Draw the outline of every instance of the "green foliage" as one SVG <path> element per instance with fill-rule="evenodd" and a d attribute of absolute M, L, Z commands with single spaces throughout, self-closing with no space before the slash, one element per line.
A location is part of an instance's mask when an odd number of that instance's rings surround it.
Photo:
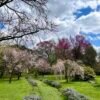
<path fill-rule="evenodd" d="M 100 75 L 100 62 L 98 62 L 94 68 L 96 74 L 99 75 Z"/>
<path fill-rule="evenodd" d="M 86 81 L 95 79 L 95 73 L 93 69 L 94 68 L 88 67 L 84 67 L 84 80 L 86 80 Z"/>
<path fill-rule="evenodd" d="M 92 46 L 89 46 L 86 50 L 84 56 L 83 54 L 83 59 L 82 59 L 84 64 L 88 65 L 92 67 L 94 67 L 96 63 L 96 58 L 97 54 L 95 50 Z"/>
<path fill-rule="evenodd" d="M 48 60 L 51 66 L 57 62 L 57 58 L 55 53 L 50 53 L 48 57 Z"/>

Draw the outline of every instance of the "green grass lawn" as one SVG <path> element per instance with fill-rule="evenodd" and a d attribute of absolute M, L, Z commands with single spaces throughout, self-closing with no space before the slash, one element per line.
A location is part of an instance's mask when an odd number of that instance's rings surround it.
<path fill-rule="evenodd" d="M 62 89 L 68 88 L 72 88 L 85 95 L 89 97 L 90 99 L 91 100 L 100 100 L 100 77 L 98 77 L 96 78 L 97 84 L 86 82 L 74 82 L 66 83 L 66 81 L 65 80 L 61 81 L 62 87 Z"/>
<path fill-rule="evenodd" d="M 61 89 L 70 88 L 77 90 L 80 94 L 81 93 L 90 98 L 90 100 L 100 100 L 100 87 L 96 87 L 89 83 L 83 82 L 75 82 L 67 84 L 63 81 L 62 86 L 64 87 Z"/>
<path fill-rule="evenodd" d="M 6 80 L 0 80 L 0 100 L 23 100 L 23 97 L 32 93 L 32 89 L 31 85 L 29 85 L 27 81 L 23 78 L 20 78 L 22 79 L 18 81 L 16 80 L 11 82 L 13 83 L 9 84 L 10 83 Z"/>
<path fill-rule="evenodd" d="M 38 87 L 40 94 L 42 98 L 42 100 L 63 100 L 63 98 L 60 92 L 55 88 L 49 86 L 40 81 L 36 81 L 38 82 Z"/>
<path fill-rule="evenodd" d="M 74 89 L 82 94 L 83 94 L 88 97 L 91 99 L 89 100 L 100 100 L 100 76 L 97 76 L 96 79 L 96 83 L 98 84 L 95 84 L 87 82 L 71 82 L 67 83 L 66 80 L 59 80 L 60 84 L 61 82 L 62 86 L 61 90 L 68 88 L 70 88 Z M 56 78 L 51 75 L 50 76 L 46 76 L 43 78 L 42 76 L 43 79 L 47 79 L 59 81 L 58 80 L 54 79 Z M 44 91 L 45 87 L 46 86 L 40 85 L 42 86 L 38 88 L 42 88 L 41 89 L 43 93 L 44 96 L 45 92 L 49 92 L 49 89 L 48 89 Z M 50 93 L 46 93 L 48 96 L 50 98 L 53 96 L 49 95 L 48 94 Z M 50 99 L 52 100 L 59 100 L 60 99 L 55 98 L 56 99 Z M 60 100 L 64 100 L 62 98 L 61 97 Z M 42 78 L 40 77 L 39 77 L 40 79 Z M 53 92 L 55 92 L 54 89 Z M 47 99 L 42 99 L 45 100 Z M 51 89 L 50 90 L 51 92 Z"/>
<path fill-rule="evenodd" d="M 32 94 L 36 94 L 41 96 L 42 100 L 64 100 L 64 99 L 61 94 L 60 91 L 59 92 L 56 88 L 50 87 L 52 86 L 47 85 L 41 81 L 38 80 L 40 79 L 36 79 L 36 80 L 38 84 L 38 86 L 33 87 L 29 84 L 25 78 L 22 78 L 22 79 L 18 81 L 13 81 L 10 85 L 8 81 L 4 80 L 0 80 L 0 100 L 22 100 L 24 96 Z M 59 90 L 62 90 L 68 88 L 72 88 L 81 93 L 85 95 L 91 99 L 89 100 L 100 100 L 100 77 L 99 75 L 96 79 L 96 83 L 97 83 L 96 85 L 88 82 L 72 82 L 68 83 L 64 80 L 56 80 L 54 81 L 58 81 L 62 84 L 62 88 Z M 41 77 L 44 79 L 50 79 L 53 80 L 51 79 L 55 80 L 54 79 L 53 75 L 52 77 L 48 76 L 49 77 L 45 76 L 47 77 Z"/>

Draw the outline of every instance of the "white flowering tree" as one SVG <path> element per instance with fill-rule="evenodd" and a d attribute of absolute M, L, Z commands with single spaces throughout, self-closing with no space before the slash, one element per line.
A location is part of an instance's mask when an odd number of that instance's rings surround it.
<path fill-rule="evenodd" d="M 77 76 L 79 78 L 84 79 L 84 68 L 75 62 L 76 61 L 67 60 L 65 63 L 65 77 L 67 80 L 68 83 L 69 79 L 72 79 L 76 77 Z"/>
<path fill-rule="evenodd" d="M 56 76 L 56 78 L 59 78 L 59 76 L 57 75 L 60 75 L 60 78 L 61 80 L 63 75 L 64 75 L 65 69 L 64 62 L 66 62 L 60 59 L 58 59 L 56 64 L 53 65 L 52 68 L 53 71 L 55 76 Z M 58 76 L 58 77 L 57 77 L 57 76 Z"/>
<path fill-rule="evenodd" d="M 22 72 L 26 70 L 27 68 L 28 70 L 33 67 L 33 61 L 34 63 L 33 58 L 32 54 L 31 54 L 25 50 L 21 50 L 17 48 L 8 47 L 10 48 L 6 48 L 4 51 L 4 58 L 6 65 L 6 72 L 7 70 L 10 75 L 9 82 L 11 82 L 13 75 L 17 74 L 16 75 L 18 76 L 18 81 L 20 77 Z"/>

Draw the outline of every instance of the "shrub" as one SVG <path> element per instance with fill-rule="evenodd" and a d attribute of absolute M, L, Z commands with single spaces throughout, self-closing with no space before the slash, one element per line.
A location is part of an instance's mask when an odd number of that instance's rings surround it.
<path fill-rule="evenodd" d="M 25 96 L 23 100 L 41 100 L 40 96 L 36 95 L 33 95 L 29 96 Z"/>
<path fill-rule="evenodd" d="M 88 67 L 84 67 L 84 79 L 85 81 L 94 80 L 95 78 L 95 73 L 93 69 L 94 68 Z"/>
<path fill-rule="evenodd" d="M 37 82 L 34 80 L 30 78 L 28 78 L 28 82 L 33 86 L 37 86 Z"/>
<path fill-rule="evenodd" d="M 87 100 L 89 99 L 85 96 L 72 89 L 68 88 L 68 89 L 63 90 L 62 94 L 63 92 L 63 94 L 67 99 L 68 100 Z"/>
<path fill-rule="evenodd" d="M 58 82 L 50 80 L 46 80 L 43 82 L 51 86 L 56 88 L 60 88 L 61 86 L 62 85 Z"/>
<path fill-rule="evenodd" d="M 44 80 L 44 84 L 45 83 L 49 85 L 52 85 L 50 84 L 54 81 L 50 80 Z"/>
<path fill-rule="evenodd" d="M 60 88 L 61 86 L 62 85 L 58 82 L 53 81 L 51 84 L 52 86 L 56 88 Z"/>

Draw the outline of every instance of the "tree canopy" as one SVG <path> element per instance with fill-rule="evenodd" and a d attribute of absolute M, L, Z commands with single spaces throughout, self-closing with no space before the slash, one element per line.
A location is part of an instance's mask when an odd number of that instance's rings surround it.
<path fill-rule="evenodd" d="M 51 31 L 53 29 L 53 25 L 55 25 L 50 21 L 48 21 L 47 12 L 47 8 L 46 6 L 47 0 L 0 0 L 0 24 L 3 24 L 4 26 L 4 28 L 2 29 L 0 29 L 0 41 L 9 40 L 15 40 L 17 37 L 17 39 L 21 38 L 21 40 L 33 40 L 33 34 L 37 33 L 41 31 L 47 30 Z"/>

